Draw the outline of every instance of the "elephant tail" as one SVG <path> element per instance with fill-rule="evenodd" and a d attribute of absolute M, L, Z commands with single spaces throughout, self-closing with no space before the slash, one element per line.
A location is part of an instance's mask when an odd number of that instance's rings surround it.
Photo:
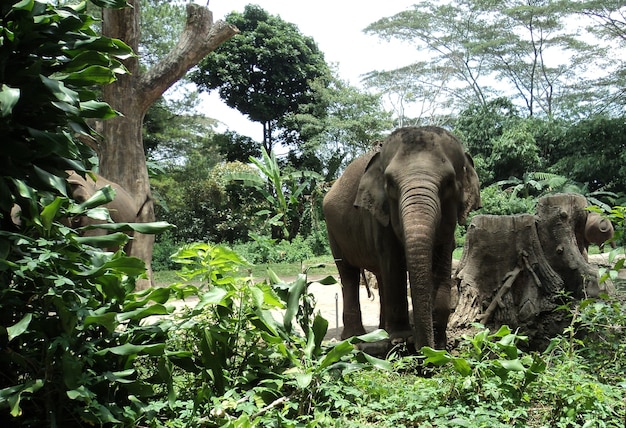
<path fill-rule="evenodd" d="M 371 291 L 371 290 L 368 279 L 366 277 L 364 269 L 361 269 L 360 271 L 362 279 L 366 289 L 368 298 L 370 300 L 374 300 L 374 297 Z"/>
<path fill-rule="evenodd" d="M 137 211 L 135 217 L 136 218 L 138 218 L 143 209 L 147 203 L 153 200 L 153 198 L 149 195 L 148 195 Z"/>

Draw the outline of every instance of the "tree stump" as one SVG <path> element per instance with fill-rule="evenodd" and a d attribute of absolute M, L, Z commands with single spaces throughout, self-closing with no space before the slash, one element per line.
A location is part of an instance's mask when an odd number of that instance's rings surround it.
<path fill-rule="evenodd" d="M 460 333 L 471 331 L 473 323 L 480 323 L 494 330 L 505 324 L 529 337 L 529 349 L 542 349 L 570 323 L 569 311 L 556 309 L 571 300 L 577 301 L 586 296 L 597 296 L 600 291 L 597 278 L 597 269 L 587 262 L 587 244 L 584 237 L 587 214 L 585 197 L 572 194 L 559 194 L 544 197 L 539 200 L 536 215 L 528 214 L 505 216 L 481 215 L 474 217 L 468 229 L 463 255 L 455 275 L 458 294 L 448 325 L 449 337 L 460 337 Z"/>

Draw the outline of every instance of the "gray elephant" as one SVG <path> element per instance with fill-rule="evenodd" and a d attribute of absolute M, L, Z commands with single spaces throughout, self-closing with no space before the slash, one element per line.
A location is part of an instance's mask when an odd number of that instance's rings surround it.
<path fill-rule="evenodd" d="M 323 203 L 330 245 L 342 283 L 344 327 L 341 338 L 364 334 L 358 293 L 360 269 L 366 269 L 374 273 L 378 279 L 381 304 L 380 327 L 385 329 L 392 338 L 411 335 L 406 288 L 408 272 L 413 309 L 413 336 L 416 349 L 426 346 L 446 347 L 446 326 L 450 311 L 451 263 L 456 223 L 464 224 L 469 212 L 480 207 L 479 181 L 470 156 L 465 153 L 459 140 L 446 130 L 436 127 L 406 127 L 395 130 L 384 142 L 380 150 L 367 153 L 353 161 L 325 196 Z"/>
<path fill-rule="evenodd" d="M 103 206 L 109 210 L 109 216 L 114 223 L 130 223 L 137 222 L 137 218 L 139 210 L 131 195 L 120 185 L 95 174 L 96 182 L 88 174 L 84 177 L 73 171 L 67 171 L 68 175 L 67 181 L 70 187 L 72 196 L 77 202 L 82 203 L 94 195 L 97 190 L 109 185 L 115 190 L 115 198 L 110 202 Z M 76 228 L 105 223 L 105 221 L 91 218 L 84 216 L 72 217 L 70 226 Z M 91 229 L 83 232 L 82 236 L 102 236 L 107 234 L 107 231 L 102 229 Z M 127 254 L 130 250 L 131 240 L 125 247 Z M 114 252 L 117 248 L 109 248 L 107 249 Z M 132 233 L 127 232 L 131 237 Z"/>
<path fill-rule="evenodd" d="M 614 228 L 610 220 L 596 212 L 588 212 L 585 228 L 585 237 L 584 241 L 585 252 L 590 243 L 593 243 L 602 248 L 605 242 L 611 240 L 614 235 Z M 615 247 L 615 242 L 611 241 L 611 246 Z"/>

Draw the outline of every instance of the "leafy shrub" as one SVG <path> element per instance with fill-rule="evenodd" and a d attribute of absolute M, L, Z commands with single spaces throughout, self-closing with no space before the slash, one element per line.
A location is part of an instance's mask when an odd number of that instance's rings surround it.
<path fill-rule="evenodd" d="M 481 190 L 481 196 L 482 208 L 474 213 L 477 214 L 510 215 L 514 214 L 534 213 L 536 202 L 535 198 L 521 198 L 510 192 L 503 191 L 496 185 L 491 185 Z"/>
<path fill-rule="evenodd" d="M 322 243 L 319 235 L 310 236 L 305 239 L 300 235 L 295 236 L 291 241 L 285 240 L 278 242 L 265 236 L 257 236 L 252 234 L 254 239 L 248 242 L 236 244 L 232 247 L 247 260 L 251 263 L 256 264 L 291 263 L 303 262 L 316 256 L 326 254 L 329 252 L 327 243 Z"/>
<path fill-rule="evenodd" d="M 181 276 L 187 283 L 198 284 L 199 301 L 195 307 L 185 310 L 174 322 L 168 345 L 173 381 L 170 395 L 178 397 L 175 409 L 167 410 L 164 402 L 160 405 L 167 412 L 180 411 L 169 416 L 188 426 L 210 425 L 215 426 L 256 426 L 276 423 L 290 425 L 316 419 L 316 410 L 337 411 L 333 400 L 342 390 L 345 373 L 371 366 L 390 368 L 386 362 L 355 351 L 353 344 L 385 337 L 380 331 L 329 346 L 322 343 L 329 323 L 319 315 L 313 315 L 313 299 L 308 295 L 306 275 L 302 274 L 292 283 L 288 284 L 273 276 L 269 282 L 257 283 L 237 272 L 248 265 L 244 259 L 226 247 L 196 243 L 182 247 L 173 258 L 182 265 Z M 283 315 L 279 322 L 273 317 L 278 313 Z M 322 283 L 335 281 L 329 278 Z"/>
<path fill-rule="evenodd" d="M 168 230 L 156 237 L 153 249 L 152 267 L 154 271 L 173 270 L 178 268 L 178 265 L 173 261 L 171 257 L 178 249 L 180 245 L 174 241 L 174 237 L 172 232 Z"/>

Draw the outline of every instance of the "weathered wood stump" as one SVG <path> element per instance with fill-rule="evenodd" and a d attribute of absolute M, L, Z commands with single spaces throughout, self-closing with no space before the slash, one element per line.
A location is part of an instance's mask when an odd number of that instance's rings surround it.
<path fill-rule="evenodd" d="M 529 214 L 506 216 L 480 215 L 473 218 L 468 230 L 463 255 L 454 277 L 458 293 L 455 306 L 448 323 L 449 337 L 460 337 L 461 333 L 471 331 L 473 323 L 480 323 L 494 330 L 505 324 L 529 337 L 528 348 L 537 349 L 545 347 L 553 337 L 562 332 L 570 321 L 568 311 L 556 309 L 569 301 L 598 295 L 600 291 L 597 278 L 597 269 L 587 262 L 587 249 L 588 243 L 585 239 L 585 228 L 588 213 L 585 198 L 579 195 L 561 194 L 543 197 L 539 200 L 536 215 Z"/>

